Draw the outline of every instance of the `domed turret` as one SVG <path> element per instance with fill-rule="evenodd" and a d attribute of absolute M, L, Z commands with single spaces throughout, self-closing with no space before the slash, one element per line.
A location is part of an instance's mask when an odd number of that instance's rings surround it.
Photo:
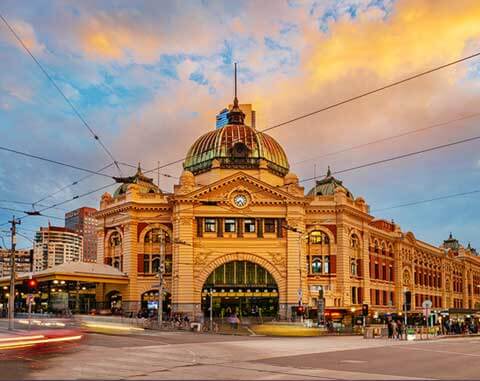
<path fill-rule="evenodd" d="M 353 199 L 353 194 L 347 189 L 349 188 L 344 187 L 342 182 L 334 177 L 331 172 L 330 167 L 328 167 L 327 175 L 324 179 L 316 181 L 316 185 L 308 192 L 308 196 L 333 196 L 337 188 L 344 190 L 348 198 Z"/>
<path fill-rule="evenodd" d="M 191 147 L 183 164 L 184 169 L 191 172 L 195 175 L 208 171 L 212 168 L 212 164 L 218 165 L 222 168 L 247 169 L 257 169 L 266 164 L 266 168 L 276 174 L 283 177 L 289 172 L 289 164 L 285 152 L 278 142 L 268 135 L 244 124 L 245 115 L 239 107 L 236 92 L 236 83 L 235 86 L 235 96 L 233 106 L 228 115 L 228 124 L 223 127 L 202 135 Z"/>
<path fill-rule="evenodd" d="M 139 163 L 136 174 L 134 176 L 118 178 L 114 177 L 117 182 L 122 183 L 115 191 L 113 196 L 117 197 L 126 193 L 130 184 L 137 184 L 139 187 L 139 193 L 153 193 L 162 194 L 161 190 L 154 184 L 152 179 L 144 175 L 142 171 Z"/>

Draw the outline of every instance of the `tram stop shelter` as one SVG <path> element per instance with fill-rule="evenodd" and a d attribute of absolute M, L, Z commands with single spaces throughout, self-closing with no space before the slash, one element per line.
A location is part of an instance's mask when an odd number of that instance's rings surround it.
<path fill-rule="evenodd" d="M 15 291 L 16 289 L 15 312 L 24 312 L 28 310 L 27 302 L 30 294 L 32 302 L 32 312 L 39 313 L 51 312 L 60 313 L 69 310 L 75 313 L 89 313 L 94 310 L 102 310 L 111 308 L 108 294 L 120 295 L 127 285 L 129 280 L 127 275 L 114 267 L 98 263 L 70 262 L 37 272 L 16 274 Z M 5 314 L 8 303 L 10 277 L 1 277 L 0 282 L 0 316 Z M 28 284 L 28 279 L 34 279 L 38 282 L 35 288 L 31 289 Z M 114 300 L 117 305 L 119 300 Z"/>

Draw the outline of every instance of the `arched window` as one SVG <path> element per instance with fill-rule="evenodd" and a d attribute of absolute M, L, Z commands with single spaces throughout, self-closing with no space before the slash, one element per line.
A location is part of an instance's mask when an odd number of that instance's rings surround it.
<path fill-rule="evenodd" d="M 359 249 L 360 247 L 360 241 L 356 234 L 352 234 L 350 238 L 350 247 L 355 249 Z"/>
<path fill-rule="evenodd" d="M 166 230 L 158 228 L 153 228 L 145 234 L 144 242 L 143 267 L 143 272 L 146 274 L 153 274 L 158 273 L 161 261 L 161 255 L 163 255 L 164 268 L 166 274 L 171 274 L 172 270 L 172 247 L 171 238 L 169 234 Z"/>
<path fill-rule="evenodd" d="M 110 236 L 108 240 L 108 244 L 105 257 L 105 264 L 110 265 L 122 271 L 123 265 L 122 237 L 118 231 L 114 231 Z"/>
<path fill-rule="evenodd" d="M 357 275 L 357 260 L 355 258 L 351 258 L 350 265 L 351 276 L 352 275 Z"/>
<path fill-rule="evenodd" d="M 309 238 L 309 243 L 312 244 L 329 244 L 329 238 L 327 234 L 321 231 L 314 231 L 310 233 Z"/>
<path fill-rule="evenodd" d="M 324 232 L 319 230 L 315 230 L 310 233 L 308 239 L 309 244 L 308 247 L 308 255 L 307 259 L 309 271 L 310 274 L 329 274 L 331 270 L 330 261 L 330 240 L 328 235 Z"/>
<path fill-rule="evenodd" d="M 322 257 L 313 257 L 312 264 L 312 273 L 317 274 L 322 273 Z"/>

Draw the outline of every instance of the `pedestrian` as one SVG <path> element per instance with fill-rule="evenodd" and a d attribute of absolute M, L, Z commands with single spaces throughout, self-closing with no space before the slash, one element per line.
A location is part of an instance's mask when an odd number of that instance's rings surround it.
<path fill-rule="evenodd" d="M 393 338 L 394 329 L 393 325 L 393 321 L 389 320 L 387 324 L 388 336 L 389 339 Z"/>

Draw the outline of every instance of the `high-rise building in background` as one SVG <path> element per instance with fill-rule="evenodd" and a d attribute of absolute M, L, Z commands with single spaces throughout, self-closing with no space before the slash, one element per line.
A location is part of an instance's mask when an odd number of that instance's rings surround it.
<path fill-rule="evenodd" d="M 34 271 L 39 271 L 59 265 L 63 263 L 81 261 L 83 254 L 83 237 L 74 231 L 63 227 L 58 227 L 51 226 L 47 227 L 41 227 L 35 236 L 34 251 L 33 257 L 34 261 Z"/>
<path fill-rule="evenodd" d="M 88 262 L 96 262 L 96 256 L 97 245 L 96 236 L 96 220 L 93 215 L 98 211 L 94 208 L 87 207 L 83 207 L 69 212 L 65 214 L 65 226 L 66 228 L 74 231 L 83 237 L 83 261 Z"/>
<path fill-rule="evenodd" d="M 31 272 L 33 267 L 33 249 L 25 249 L 23 250 L 16 250 L 15 255 L 15 267 L 16 273 L 22 273 Z M 11 250 L 7 249 L 0 249 L 0 278 L 10 276 L 11 272 Z"/>
<path fill-rule="evenodd" d="M 245 115 L 245 125 L 249 126 L 256 129 L 256 112 L 252 108 L 252 104 L 239 104 L 239 108 Z M 216 128 L 221 128 L 228 124 L 228 120 L 227 116 L 230 110 L 232 109 L 233 105 L 231 104 L 226 108 L 225 108 L 219 112 L 216 116 Z"/>

